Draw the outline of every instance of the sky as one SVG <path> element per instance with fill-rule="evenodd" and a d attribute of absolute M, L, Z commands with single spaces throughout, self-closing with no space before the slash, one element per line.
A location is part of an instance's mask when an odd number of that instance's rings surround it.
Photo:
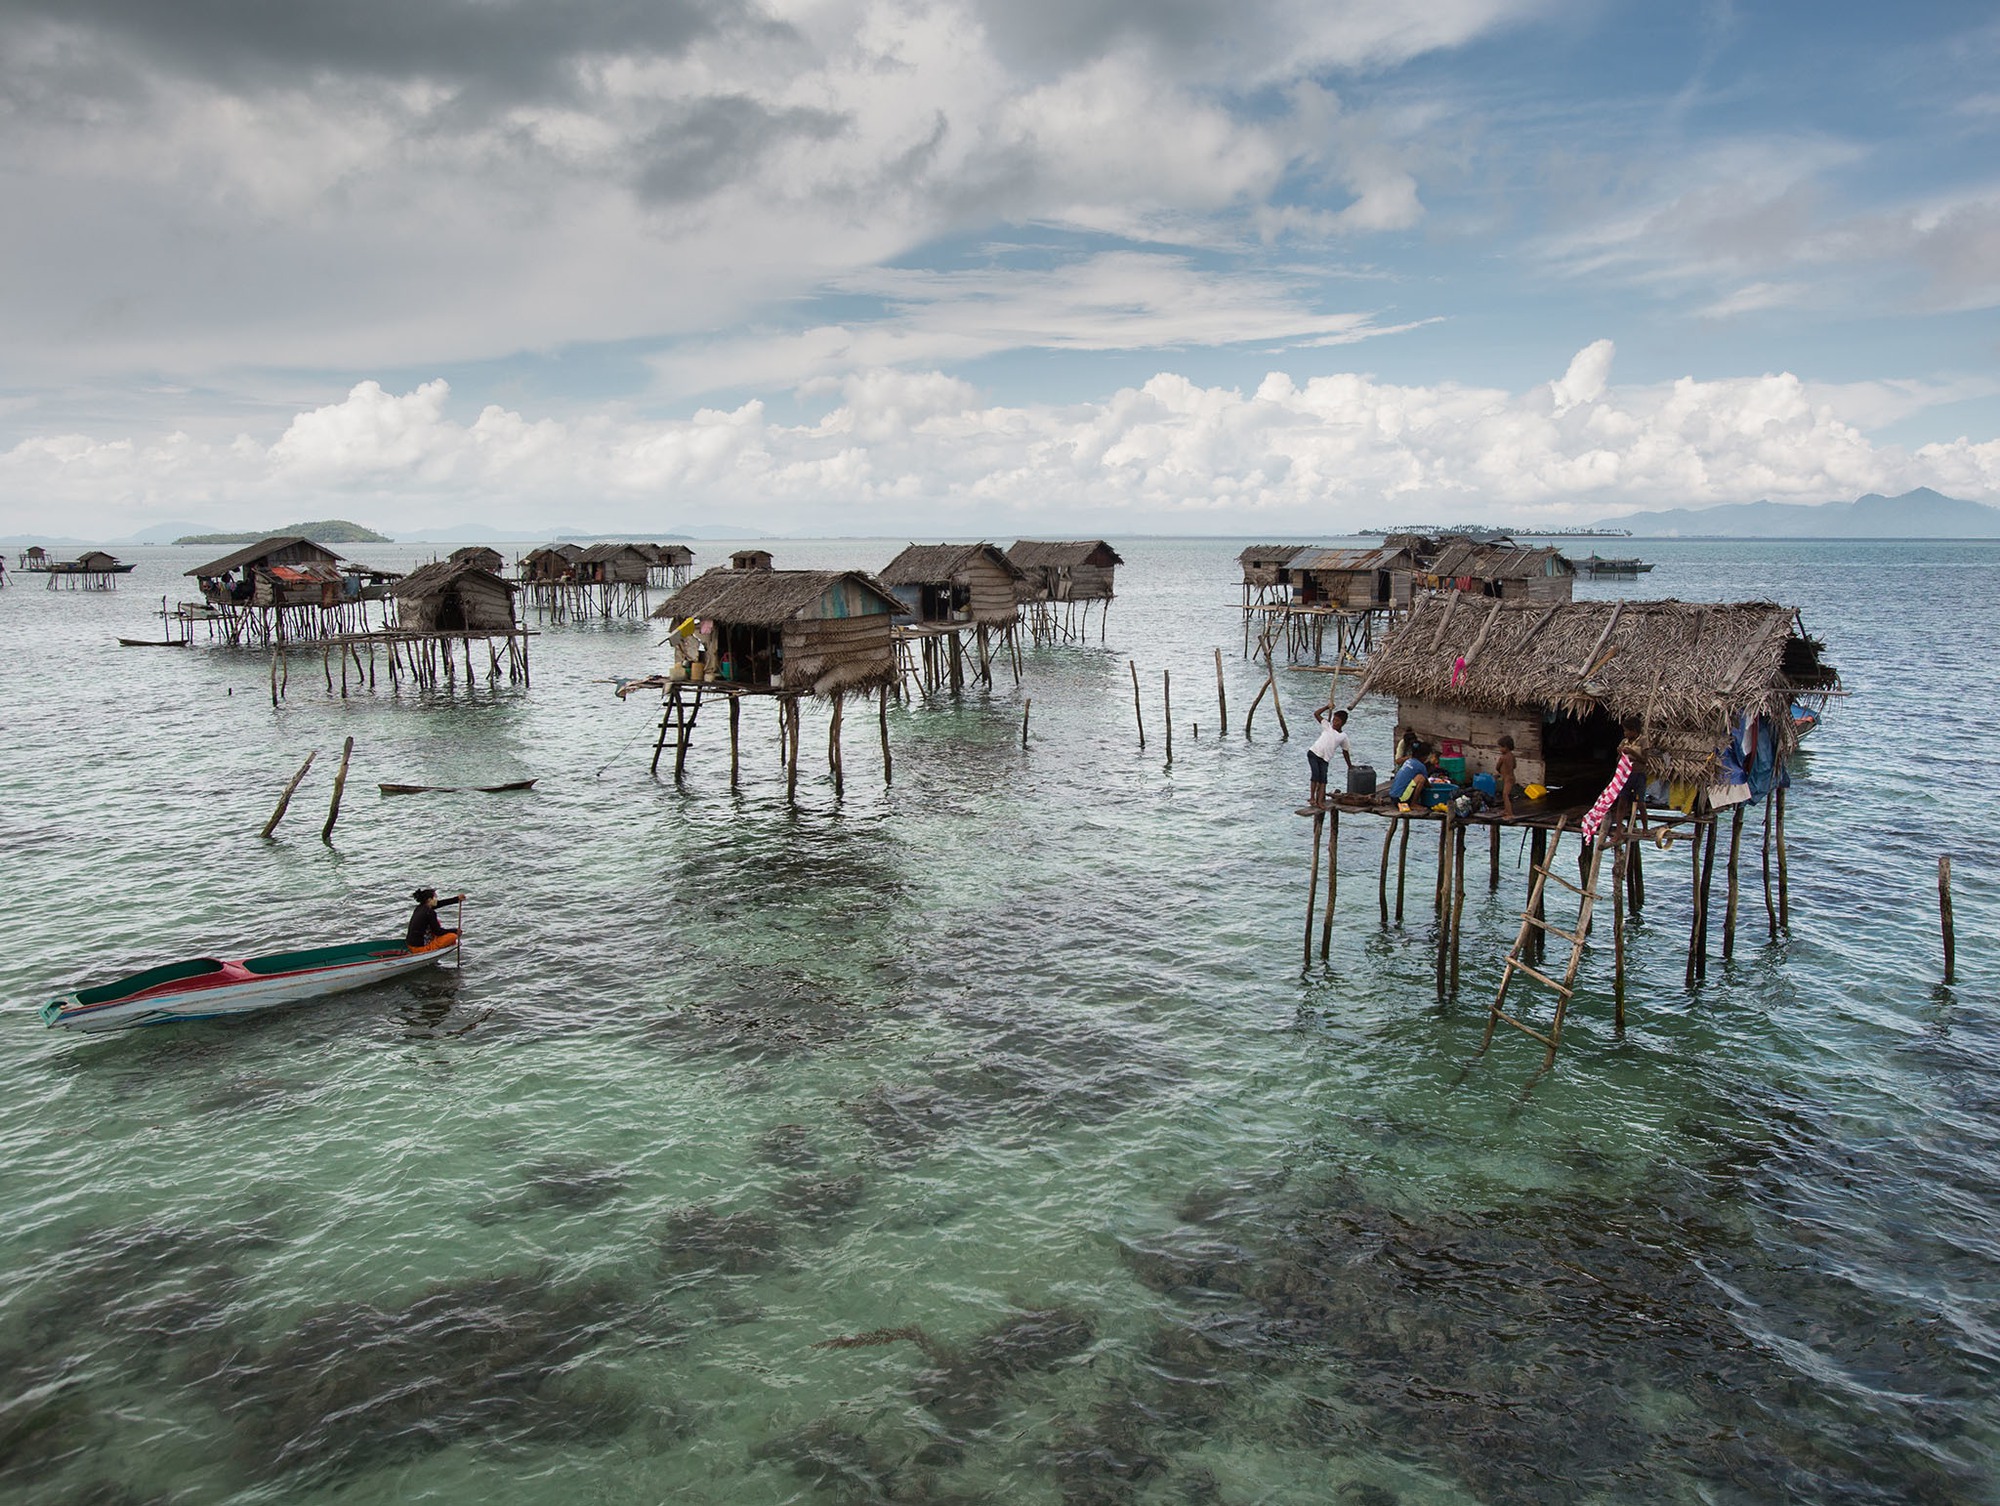
<path fill-rule="evenodd" d="M 1919 487 L 2000 504 L 2000 19 L 1991 5 L 1545 0 L 0 0 L 0 530 L 114 538 L 168 521 L 247 529 L 336 515 L 385 529 L 662 530 L 691 525 L 825 536 L 1315 535 L 1445 520 L 1573 527 L 1639 509 L 1761 500 L 1816 502 Z"/>

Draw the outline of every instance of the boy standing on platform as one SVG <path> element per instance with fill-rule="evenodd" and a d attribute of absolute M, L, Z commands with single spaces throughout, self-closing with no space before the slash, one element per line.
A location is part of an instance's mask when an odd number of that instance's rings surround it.
<path fill-rule="evenodd" d="M 1307 753 L 1310 782 L 1309 806 L 1315 810 L 1326 806 L 1326 787 L 1331 758 L 1338 752 L 1348 768 L 1352 769 L 1351 741 L 1344 729 L 1348 718 L 1346 710 L 1335 710 L 1329 715 L 1325 708 L 1317 708 L 1314 713 L 1315 720 L 1325 723 L 1318 737 Z"/>

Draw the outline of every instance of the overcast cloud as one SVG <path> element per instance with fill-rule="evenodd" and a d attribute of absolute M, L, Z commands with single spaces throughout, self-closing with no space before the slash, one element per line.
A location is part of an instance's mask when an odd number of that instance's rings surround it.
<path fill-rule="evenodd" d="M 577 0 L 559 6 L 516 0 L 4 0 L 0 5 L 0 257 L 0 530 L 47 528 L 50 505 L 113 530 L 161 509 L 253 525 L 297 492 L 378 505 L 401 489 L 460 518 L 491 508 L 636 518 L 642 505 L 740 509 L 765 527 L 866 526 L 930 489 L 978 532 L 977 506 L 1079 506 L 1138 527 L 1260 528 L 1267 514 L 1376 519 L 1409 499 L 1473 512 L 1788 496 L 1815 499 L 1910 479 L 1993 500 L 1994 352 L 2000 348 L 2000 114 L 1990 106 L 1997 31 L 1835 17 L 1809 35 L 1753 11 L 1717 27 L 1643 7 L 1546 0 Z M 1624 387 L 1610 384 L 1606 337 L 1624 350 Z"/>

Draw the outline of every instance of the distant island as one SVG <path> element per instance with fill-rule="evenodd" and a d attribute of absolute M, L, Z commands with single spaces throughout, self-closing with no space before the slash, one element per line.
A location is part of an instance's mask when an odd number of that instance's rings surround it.
<path fill-rule="evenodd" d="M 1650 537 L 1767 538 L 2000 538 L 2000 509 L 1967 500 L 1948 497 L 1930 488 L 1919 488 L 1893 498 L 1871 493 L 1850 502 L 1801 504 L 1765 501 L 1634 513 L 1605 522 Z"/>
<path fill-rule="evenodd" d="M 246 532 L 212 533 L 185 535 L 172 540 L 177 545 L 243 545 L 256 543 L 268 537 L 299 536 L 319 544 L 389 543 L 393 540 L 361 525 L 345 520 L 334 519 L 290 524 L 281 528 Z"/>

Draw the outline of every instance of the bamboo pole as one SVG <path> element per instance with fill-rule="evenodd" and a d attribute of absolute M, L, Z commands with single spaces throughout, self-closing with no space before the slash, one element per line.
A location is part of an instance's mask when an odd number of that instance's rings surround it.
<path fill-rule="evenodd" d="M 1338 887 L 1338 862 L 1340 827 L 1339 809 L 1331 806 L 1326 813 L 1330 819 L 1327 849 L 1327 884 L 1319 948 L 1320 961 L 1325 962 L 1328 958 Z"/>
<path fill-rule="evenodd" d="M 732 695 L 728 697 L 729 703 L 730 775 L 731 789 L 738 788 L 739 776 L 740 721 L 741 701 L 740 696 Z"/>
<path fill-rule="evenodd" d="M 1501 873 L 1501 825 L 1497 819 L 1489 824 L 1489 892 L 1496 892 L 1499 886 Z"/>
<path fill-rule="evenodd" d="M 788 745 L 786 758 L 787 772 L 787 801 L 795 803 L 798 773 L 800 730 L 800 702 L 795 698 L 789 702 L 788 711 L 790 720 L 789 735 L 781 740 Z"/>
<path fill-rule="evenodd" d="M 1938 891 L 1944 962 L 1943 983 L 1948 986 L 1955 984 L 1955 940 L 1952 899 L 1950 890 L 1951 860 L 1950 855 L 1941 855 L 1938 862 Z"/>
<path fill-rule="evenodd" d="M 1691 917 L 1684 976 L 1686 988 L 1693 989 L 1699 975 L 1698 956 L 1703 945 L 1702 922 L 1702 856 L 1703 836 L 1699 824 L 1694 826 L 1689 846 L 1691 857 Z"/>
<path fill-rule="evenodd" d="M 1032 698 L 1024 698 L 1021 731 L 1021 745 L 1024 750 L 1028 747 L 1029 721 L 1032 704 Z"/>
<path fill-rule="evenodd" d="M 1163 669 L 1163 717 L 1165 728 L 1165 751 L 1167 763 L 1171 764 L 1173 753 L 1171 707 L 1170 671 Z"/>
<path fill-rule="evenodd" d="M 350 735 L 345 738 L 341 759 L 334 783 L 329 812 L 322 831 L 322 840 L 330 843 L 331 835 L 339 815 L 352 752 L 355 739 Z"/>
<path fill-rule="evenodd" d="M 1727 860 L 1725 917 L 1722 956 L 1726 962 L 1733 956 L 1739 904 L 1739 854 L 1744 821 L 1744 806 L 1739 803 L 1733 809 L 1730 840 Z"/>
<path fill-rule="evenodd" d="M 1398 850 L 1395 910 L 1395 924 L 1399 927 L 1403 926 L 1406 880 L 1407 858 L 1412 817 L 1400 814 L 1396 819 L 1401 824 L 1401 835 Z"/>
<path fill-rule="evenodd" d="M 317 750 L 313 750 L 306 758 L 284 789 L 272 815 L 261 831 L 260 836 L 269 838 L 286 813 L 290 800 L 317 756 Z"/>
<path fill-rule="evenodd" d="M 1226 688 L 1220 648 L 1214 648 L 1214 659 L 1219 711 L 1219 720 L 1218 725 L 1226 729 L 1227 719 Z"/>
<path fill-rule="evenodd" d="M 1622 1036 L 1624 1027 L 1626 953 L 1625 942 L 1626 884 L 1629 860 L 1632 849 L 1629 826 L 1621 824 L 1615 837 L 1618 843 L 1612 882 L 1614 961 L 1614 1031 Z"/>
<path fill-rule="evenodd" d="M 1546 885 L 1536 888 L 1536 876 L 1546 865 L 1549 859 L 1547 829 L 1537 826 L 1532 829 L 1530 845 L 1530 884 L 1533 895 L 1532 912 L 1536 921 L 1540 922 L 1546 920 Z M 1530 927 L 1529 948 L 1534 962 L 1541 963 L 1546 959 L 1546 933 L 1540 924 Z"/>
<path fill-rule="evenodd" d="M 1132 680 L 1133 700 L 1141 750 L 1145 748 L 1146 744 L 1140 700 L 1139 684 L 1135 661 L 1128 661 Z"/>
<path fill-rule="evenodd" d="M 1446 1000 L 1451 940 L 1452 907 L 1449 892 L 1451 880 L 1452 851 L 1455 821 L 1449 807 L 1446 807 L 1440 825 L 1437 890 L 1437 947 L 1435 981 L 1437 995 L 1440 1001 Z"/>

